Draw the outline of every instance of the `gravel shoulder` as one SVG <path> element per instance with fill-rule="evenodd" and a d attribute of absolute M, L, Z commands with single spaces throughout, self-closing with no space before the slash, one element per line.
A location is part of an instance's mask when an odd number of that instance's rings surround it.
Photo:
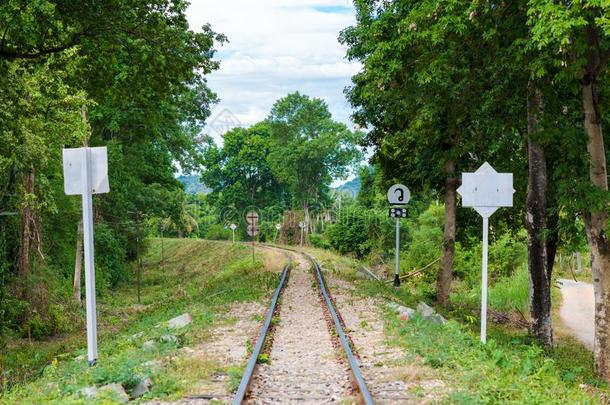
<path fill-rule="evenodd" d="M 411 361 L 412 356 L 397 347 L 390 345 L 384 331 L 384 327 L 382 309 L 384 304 L 379 300 L 368 297 L 355 297 L 353 286 L 348 282 L 326 274 L 326 279 L 337 307 L 341 314 L 347 330 L 358 354 L 361 365 L 361 369 L 370 392 L 377 404 L 424 404 L 438 401 L 445 387 L 444 382 L 436 379 L 430 379 L 419 365 Z"/>

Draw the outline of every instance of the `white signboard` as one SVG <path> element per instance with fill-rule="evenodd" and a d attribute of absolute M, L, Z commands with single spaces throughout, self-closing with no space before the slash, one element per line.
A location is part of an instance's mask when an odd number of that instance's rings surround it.
<path fill-rule="evenodd" d="M 230 227 L 230 229 L 234 231 L 235 230 L 237 229 L 237 225 L 235 224 L 231 224 Z"/>
<path fill-rule="evenodd" d="M 86 192 L 83 180 L 83 176 L 86 154 L 89 154 L 90 186 L 89 192 L 96 194 L 105 193 L 109 192 L 107 149 L 106 147 L 87 148 L 63 149 L 64 188 L 67 195 L 81 195 Z"/>
<path fill-rule="evenodd" d="M 278 230 L 279 231 L 281 229 L 282 225 L 281 224 L 276 224 L 275 226 L 277 231 Z"/>
<path fill-rule="evenodd" d="M 462 205 L 466 207 L 472 207 L 483 217 L 482 270 L 481 326 L 480 341 L 486 344 L 487 289 L 488 267 L 488 248 L 489 218 L 499 207 L 512 207 L 514 190 L 513 187 L 513 175 L 510 173 L 497 173 L 486 161 L 475 173 L 462 173 L 462 184 L 457 190 L 462 198 Z"/>
<path fill-rule="evenodd" d="M 300 223 L 299 221 L 299 226 L 302 230 L 303 229 L 306 227 L 306 223 L 301 221 Z"/>
<path fill-rule="evenodd" d="M 92 200 L 92 195 L 109 192 L 107 153 L 106 147 L 99 147 L 93 148 L 86 147 L 74 149 L 63 149 L 64 188 L 67 195 L 82 195 L 84 263 L 85 271 L 86 305 L 88 352 L 88 361 L 90 365 L 96 364 L 98 355 L 97 342 L 95 276 L 94 245 L 94 230 Z"/>
<path fill-rule="evenodd" d="M 409 189 L 405 186 L 401 184 L 395 184 L 388 190 L 387 195 L 388 202 L 392 205 L 405 205 L 409 202 L 410 198 L 410 193 Z"/>
<path fill-rule="evenodd" d="M 489 217 L 500 207 L 512 207 L 514 190 L 513 187 L 513 177 L 512 173 L 497 173 L 486 161 L 475 173 L 462 173 L 462 184 L 457 190 L 462 198 L 462 206 L 467 207 L 472 207 L 483 216 Z"/>

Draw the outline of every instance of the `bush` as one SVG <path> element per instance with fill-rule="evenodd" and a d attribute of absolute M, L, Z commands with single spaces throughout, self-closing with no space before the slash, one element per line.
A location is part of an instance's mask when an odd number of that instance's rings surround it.
<path fill-rule="evenodd" d="M 127 253 L 125 247 L 128 244 L 126 238 L 104 223 L 96 225 L 95 236 L 96 282 L 99 288 L 95 290 L 99 293 L 105 291 L 109 287 L 113 288 L 130 278 L 130 271 L 126 261 Z M 141 247 L 141 251 L 145 250 Z"/>
<path fill-rule="evenodd" d="M 276 238 L 276 235 L 278 235 L 278 231 L 275 227 L 275 223 L 267 221 L 261 221 L 259 224 L 259 231 L 258 240 L 261 242 L 275 242 Z"/>
<path fill-rule="evenodd" d="M 521 239 L 525 236 L 520 234 L 516 236 L 509 233 L 505 233 L 499 236 L 489 247 L 489 259 L 488 263 L 489 281 L 489 305 L 497 310 L 509 312 L 517 309 L 524 313 L 527 312 L 529 296 L 529 276 L 527 268 L 527 244 Z M 460 245 L 456 245 L 455 274 L 464 280 L 453 299 L 454 303 L 460 303 L 470 306 L 480 305 L 482 247 L 480 242 L 468 250 L 464 250 Z"/>
<path fill-rule="evenodd" d="M 504 233 L 489 245 L 488 268 L 490 283 L 493 283 L 502 279 L 513 275 L 517 269 L 527 264 L 527 247 L 524 234 L 513 235 L 509 233 Z M 480 241 L 478 243 L 472 244 L 472 248 L 468 250 L 463 250 L 460 244 L 456 244 L 455 271 L 456 275 L 466 280 L 471 284 L 479 282 L 482 261 L 482 245 Z"/>
<path fill-rule="evenodd" d="M 515 272 L 510 277 L 506 277 L 501 279 L 490 287 L 489 292 L 489 300 L 490 306 L 498 310 L 508 312 L 519 310 L 522 314 L 526 314 L 528 310 L 529 298 L 529 275 L 527 267 L 524 265 L 517 268 Z"/>
<path fill-rule="evenodd" d="M 220 224 L 213 224 L 215 225 L 210 225 L 205 235 L 205 238 L 211 240 L 232 240 L 232 230 Z"/>
<path fill-rule="evenodd" d="M 379 219 L 378 212 L 358 206 L 352 206 L 342 209 L 339 213 L 336 223 L 327 227 L 326 234 L 328 241 L 332 247 L 342 254 L 354 253 L 358 258 L 362 258 L 370 253 L 377 239 L 375 234 Z"/>
<path fill-rule="evenodd" d="M 325 238 L 323 234 L 310 234 L 309 237 L 309 241 L 313 247 L 318 248 L 325 249 L 329 249 L 332 247 L 329 241 Z"/>
<path fill-rule="evenodd" d="M 406 248 L 406 254 L 402 255 L 401 268 L 406 272 L 424 267 L 440 257 L 443 240 L 444 206 L 432 205 L 419 216 L 415 222 L 408 227 L 411 239 Z M 432 281 L 436 275 L 434 271 L 431 270 L 426 272 L 423 278 L 427 281 Z"/>

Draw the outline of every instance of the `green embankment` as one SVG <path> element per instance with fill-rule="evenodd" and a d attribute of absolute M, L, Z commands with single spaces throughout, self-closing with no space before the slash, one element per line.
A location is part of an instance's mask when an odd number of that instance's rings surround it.
<path fill-rule="evenodd" d="M 278 268 L 282 263 L 270 263 L 259 251 L 253 264 L 249 247 L 243 245 L 195 240 L 164 239 L 164 269 L 161 268 L 161 240 L 153 240 L 144 259 L 141 293 L 141 304 L 137 304 L 135 280 L 113 292 L 98 298 L 99 348 L 99 363 L 94 368 L 87 365 L 84 327 L 72 336 L 61 336 L 45 343 L 21 341 L 14 341 L 0 359 L 3 375 L 20 377 L 11 380 L 5 379 L 4 383 L 7 388 L 0 396 L 0 403 L 86 403 L 78 391 L 84 387 L 120 383 L 127 387 L 134 386 L 145 376 L 152 377 L 154 384 L 150 392 L 139 400 L 155 398 L 178 398 L 196 381 L 217 372 L 226 372 L 232 377 L 239 378 L 239 370 L 226 369 L 224 365 L 198 360 L 189 361 L 174 355 L 180 347 L 193 345 L 205 339 L 206 331 L 216 324 L 229 321 L 225 319 L 228 303 L 256 300 L 271 292 L 279 280 Z M 166 320 L 186 312 L 193 316 L 193 322 L 186 328 L 176 331 L 169 331 L 163 326 Z M 155 342 L 152 350 L 143 347 L 143 343 L 151 340 Z M 162 336 L 170 333 L 178 338 L 164 342 Z M 112 399 L 100 397 L 97 401 L 103 403 Z M 158 360 L 162 361 L 162 368 L 158 369 Z"/>
<path fill-rule="evenodd" d="M 386 334 L 390 343 L 403 348 L 412 361 L 426 369 L 426 374 L 445 381 L 448 393 L 444 402 L 463 404 L 575 404 L 600 403 L 600 398 L 609 396 L 607 384 L 594 377 L 592 353 L 571 338 L 564 336 L 556 336 L 556 345 L 553 351 L 546 351 L 535 343 L 524 329 L 518 330 L 505 326 L 488 324 L 488 343 L 484 346 L 479 343 L 479 321 L 469 313 L 460 313 L 465 309 L 458 307 L 453 312 L 444 314 L 449 318 L 449 323 L 442 325 L 416 317 L 409 322 L 401 321 L 393 311 L 387 310 L 383 312 Z M 420 298 L 409 287 L 408 280 L 398 292 L 390 285 L 367 280 L 357 275 L 358 262 L 319 249 L 310 249 L 311 253 L 317 256 L 325 271 L 352 282 L 357 286 L 355 295 L 376 297 L 388 302 L 393 301 L 414 308 Z M 496 300 L 490 300 L 490 305 L 498 304 L 501 310 L 511 296 L 503 286 L 495 294 Z M 556 306 L 561 302 L 556 295 Z"/>

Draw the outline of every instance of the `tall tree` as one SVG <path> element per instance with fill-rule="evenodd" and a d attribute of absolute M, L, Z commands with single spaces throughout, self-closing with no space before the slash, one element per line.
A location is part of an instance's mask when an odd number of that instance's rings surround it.
<path fill-rule="evenodd" d="M 208 146 L 204 155 L 204 163 L 201 178 L 204 184 L 214 190 L 210 196 L 218 206 L 244 210 L 250 206 L 261 208 L 277 205 L 285 205 L 285 190 L 272 173 L 271 167 L 267 159 L 272 147 L 269 125 L 265 121 L 248 128 L 236 128 L 224 134 L 222 147 L 217 146 L 212 139 L 208 139 Z"/>
<path fill-rule="evenodd" d="M 357 124 L 370 129 L 366 143 L 377 148 L 374 159 L 380 163 L 387 179 L 404 180 L 416 191 L 432 190 L 444 196 L 445 205 L 444 244 L 440 246 L 441 264 L 437 279 L 437 301 L 443 305 L 449 304 L 456 233 L 456 191 L 458 184 L 458 169 L 472 168 L 483 155 L 473 139 L 485 139 L 490 129 L 479 126 L 481 110 L 473 106 L 481 98 L 486 98 L 485 69 L 481 69 L 488 56 L 483 39 L 487 28 L 484 24 L 472 25 L 469 4 L 457 1 L 449 1 L 441 5 L 434 1 L 408 1 L 385 2 L 357 0 L 357 25 L 342 31 L 341 40 L 349 46 L 348 57 L 363 62 L 363 70 L 352 78 L 354 84 L 347 92 L 348 98 L 357 109 L 353 117 Z"/>
<path fill-rule="evenodd" d="M 589 177 L 590 187 L 584 199 L 587 205 L 583 206 L 585 226 L 590 247 L 595 298 L 595 323 L 594 354 L 596 371 L 610 381 L 610 241 L 607 235 L 608 230 L 609 206 L 607 159 L 600 104 L 600 95 L 608 92 L 608 81 L 606 72 L 610 58 L 610 5 L 603 1 L 556 2 L 548 0 L 531 1 L 529 13 L 534 42 L 539 49 L 553 51 L 557 57 L 557 64 L 563 67 L 556 77 L 569 80 L 579 87 L 582 117 L 582 125 L 587 138 L 587 152 L 589 156 Z"/>
<path fill-rule="evenodd" d="M 62 194 L 61 147 L 82 146 L 84 134 L 90 130 L 90 146 L 108 145 L 111 193 L 95 199 L 95 222 L 108 224 L 103 229 L 109 233 L 117 249 L 99 249 L 100 273 L 105 272 L 104 264 L 120 267 L 120 271 L 126 272 L 125 260 L 136 256 L 136 236 L 133 213 L 180 216 L 185 205 L 174 195 L 184 196 L 181 185 L 174 177 L 177 164 L 186 171 L 197 168 L 201 161 L 201 146 L 196 140 L 216 98 L 207 85 L 205 76 L 219 66 L 214 59 L 215 45 L 224 41 L 224 37 L 215 33 L 206 25 L 197 33 L 189 28 L 185 13 L 188 3 L 182 0 L 127 0 L 91 2 L 76 2 L 60 0 L 12 0 L 0 3 L 0 73 L 3 77 L 0 87 L 0 130 L 4 142 L 0 147 L 0 169 L 9 182 L 8 189 L 15 194 L 21 220 L 16 233 L 20 240 L 19 246 L 6 261 L 24 276 L 31 272 L 34 264 L 52 264 L 62 269 L 65 277 L 72 276 L 72 266 L 65 260 L 72 260 L 78 220 L 78 206 L 69 202 Z M 76 118 L 86 104 L 89 112 L 89 123 L 78 122 Z M 50 261 L 33 263 L 34 252 Z M 50 247 L 70 246 L 70 254 Z M 58 206 L 63 209 L 63 222 L 57 219 Z M 45 237 L 44 230 L 54 230 L 54 238 Z M 105 260 L 105 255 L 115 255 L 112 260 Z"/>
<path fill-rule="evenodd" d="M 310 205 L 321 200 L 333 179 L 345 176 L 350 168 L 361 159 L 361 154 L 356 147 L 361 133 L 350 131 L 346 125 L 333 120 L 327 105 L 323 100 L 306 96 L 297 92 L 288 95 L 275 103 L 267 119 L 272 135 L 272 146 L 268 158 L 274 174 L 282 183 L 286 184 L 296 202 L 303 209 L 306 223 L 313 226 L 310 216 Z"/>

